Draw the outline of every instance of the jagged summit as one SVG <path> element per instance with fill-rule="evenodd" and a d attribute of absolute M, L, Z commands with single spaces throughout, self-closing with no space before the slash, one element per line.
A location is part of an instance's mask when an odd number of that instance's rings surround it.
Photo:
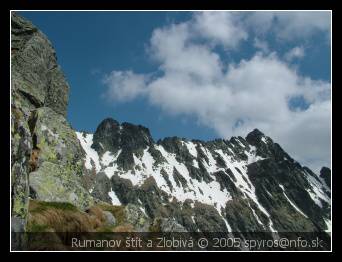
<path fill-rule="evenodd" d="M 126 143 L 126 147 L 133 149 L 143 148 L 152 144 L 155 143 L 151 135 L 150 131 L 147 127 L 126 122 L 120 123 L 116 120 L 110 117 L 100 122 L 94 134 L 94 139 L 92 147 L 93 148 L 100 152 L 111 151 L 116 152 L 119 145 L 128 141 L 129 139 L 130 143 Z M 207 141 L 196 139 L 189 139 L 176 136 L 161 138 L 163 139 L 158 139 L 156 143 L 162 145 L 167 146 L 189 142 L 197 144 L 233 144 L 238 146 L 243 145 L 248 146 L 248 144 L 255 146 L 263 143 L 273 145 L 273 140 L 258 129 L 254 129 L 244 138 L 240 136 L 234 137 L 234 136 L 227 140 L 228 139 L 219 138 Z"/>
<path fill-rule="evenodd" d="M 106 118 L 100 123 L 95 132 L 93 137 L 93 141 L 92 148 L 101 153 L 108 151 L 113 152 L 117 152 L 121 148 L 126 151 L 129 150 L 137 150 L 141 148 L 144 148 L 150 144 L 154 143 L 153 139 L 148 128 L 140 125 L 135 125 L 130 123 L 124 122 L 121 124 L 117 121 L 112 118 Z"/>
<path fill-rule="evenodd" d="M 155 142 L 152 137 L 150 131 L 147 127 L 126 122 L 120 123 L 112 118 L 110 117 L 100 122 L 94 134 L 91 147 L 101 154 L 105 153 L 107 151 L 115 153 L 121 148 L 125 151 L 137 151 L 153 145 Z M 164 146 L 170 152 L 176 153 L 181 151 L 181 147 L 188 143 L 205 145 L 220 146 L 224 147 L 228 145 L 235 146 L 235 150 L 241 147 L 246 147 L 257 144 L 271 142 L 270 145 L 274 142 L 257 129 L 255 129 L 248 134 L 246 138 L 240 136 L 236 137 L 231 137 L 229 140 L 220 138 L 207 141 L 196 139 L 190 139 L 174 136 L 170 137 L 166 137 L 157 141 L 156 144 Z"/>
<path fill-rule="evenodd" d="M 260 137 L 265 136 L 264 133 L 259 130 L 259 129 L 256 128 L 252 130 L 249 134 L 249 135 L 260 136 Z"/>
<path fill-rule="evenodd" d="M 264 133 L 263 133 L 258 129 L 254 129 L 254 130 L 247 134 L 246 139 L 248 142 L 249 143 L 253 145 L 259 145 L 261 143 L 266 143 L 266 140 L 270 138 L 266 137 Z"/>
<path fill-rule="evenodd" d="M 100 132 L 102 130 L 110 130 L 118 128 L 120 126 L 119 122 L 110 117 L 109 117 L 107 118 L 106 118 L 102 121 L 101 122 L 98 126 L 96 132 Z"/>

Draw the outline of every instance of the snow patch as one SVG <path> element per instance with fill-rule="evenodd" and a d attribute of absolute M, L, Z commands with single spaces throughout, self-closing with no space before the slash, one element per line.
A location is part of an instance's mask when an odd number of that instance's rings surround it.
<path fill-rule="evenodd" d="M 112 152 L 106 151 L 101 158 L 101 165 L 106 166 L 110 165 L 109 164 L 115 160 L 115 156 L 111 153 Z"/>
<path fill-rule="evenodd" d="M 101 169 L 101 167 L 98 154 L 91 146 L 93 143 L 93 134 L 84 134 L 80 132 L 76 132 L 76 135 L 79 141 L 86 154 L 85 167 L 89 170 L 91 170 L 93 168 L 91 163 L 91 159 L 94 163 L 96 172 L 99 172 Z"/>
<path fill-rule="evenodd" d="M 196 144 L 195 144 L 192 142 L 184 142 L 184 143 L 186 146 L 190 154 L 192 155 L 196 158 L 197 158 L 197 154 L 198 156 L 196 148 Z"/>
<path fill-rule="evenodd" d="M 225 189 L 221 192 L 220 185 L 217 181 L 212 181 L 209 183 L 202 181 L 201 182 L 195 179 L 191 179 L 190 175 L 188 170 L 184 164 L 177 161 L 175 155 L 166 151 L 161 145 L 157 145 L 155 149 L 159 150 L 167 162 L 161 165 L 158 170 L 162 168 L 166 171 L 169 176 L 173 189 L 172 193 L 166 184 L 165 187 L 165 191 L 174 197 L 179 201 L 183 202 L 188 199 L 201 202 L 207 204 L 215 206 L 219 210 L 225 207 L 227 201 L 231 199 L 229 192 Z M 184 189 L 182 186 L 178 186 L 173 176 L 174 167 L 178 172 L 186 181 L 187 186 Z M 209 164 L 213 171 L 216 170 L 215 161 L 211 155 Z"/>
<path fill-rule="evenodd" d="M 304 171 L 305 176 L 311 187 L 312 188 L 307 188 L 306 190 L 309 194 L 312 199 L 316 204 L 317 205 L 322 208 L 323 206 L 322 201 L 324 201 L 328 203 L 330 203 L 330 196 L 329 196 L 323 191 L 324 186 L 322 183 L 310 174 L 308 172 Z"/>
<path fill-rule="evenodd" d="M 194 159 L 193 162 L 193 166 L 197 168 L 199 168 L 199 166 L 198 161 Z"/>
<path fill-rule="evenodd" d="M 324 220 L 327 227 L 328 228 L 324 231 L 327 232 L 332 232 L 332 225 L 331 220 L 325 219 Z"/>
<path fill-rule="evenodd" d="M 119 170 L 116 162 L 121 152 L 121 150 L 119 150 L 114 157 L 109 151 L 107 154 L 107 152 L 102 156 L 101 161 L 102 165 L 104 165 L 103 171 L 109 179 L 116 173 L 117 173 L 121 170 Z M 111 164 L 110 166 L 108 165 Z"/>
<path fill-rule="evenodd" d="M 112 205 L 119 205 L 120 207 L 121 203 L 114 191 L 111 189 L 110 193 L 109 191 L 108 194 L 111 199 Z"/>
<path fill-rule="evenodd" d="M 224 222 L 226 226 L 228 232 L 232 232 L 232 229 L 227 220 L 222 216 Z"/>
<path fill-rule="evenodd" d="M 139 208 L 143 213 L 146 217 L 148 217 L 144 208 L 143 207 L 139 207 Z"/>
<path fill-rule="evenodd" d="M 247 174 L 247 165 L 251 163 L 251 161 L 257 161 L 261 158 L 255 155 L 255 148 L 251 147 L 251 151 L 246 151 L 247 155 L 249 156 L 247 161 L 238 161 L 234 160 L 231 156 L 224 154 L 222 150 L 215 150 L 222 158 L 225 162 L 226 166 L 231 170 L 233 174 L 236 179 L 235 185 L 241 190 L 244 195 L 252 200 L 256 204 L 260 211 L 264 213 L 268 217 L 269 221 L 268 226 L 272 232 L 278 232 L 274 229 L 270 214 L 267 211 L 261 204 L 258 200 L 255 192 L 255 188 L 249 178 Z M 241 171 L 239 173 L 237 169 Z M 252 211 L 253 213 L 253 208 Z"/>
<path fill-rule="evenodd" d="M 261 141 L 266 144 L 267 144 L 267 139 L 263 136 L 262 138 L 261 136 Z"/>

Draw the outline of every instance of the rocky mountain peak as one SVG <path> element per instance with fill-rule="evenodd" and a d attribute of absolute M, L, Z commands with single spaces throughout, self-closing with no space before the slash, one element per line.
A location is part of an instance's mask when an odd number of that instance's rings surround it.
<path fill-rule="evenodd" d="M 255 129 L 246 135 L 246 141 L 252 145 L 256 146 L 265 141 L 266 141 L 266 137 L 259 129 Z"/>
<path fill-rule="evenodd" d="M 126 122 L 122 123 L 122 130 L 121 134 L 124 139 L 125 144 L 133 149 L 136 149 L 141 147 L 145 148 L 145 147 L 154 143 L 153 139 L 150 133 L 149 129 L 141 125 L 136 125 L 129 123 Z"/>
<path fill-rule="evenodd" d="M 262 132 L 258 129 L 254 129 L 253 131 L 249 133 L 246 137 L 246 141 L 251 145 L 256 147 L 257 156 L 258 155 L 264 158 L 272 158 L 276 160 L 276 161 L 282 161 L 287 160 L 294 163 L 295 162 L 283 149 L 279 144 L 274 142 L 271 138 L 267 136 Z"/>
<path fill-rule="evenodd" d="M 118 129 L 120 125 L 118 121 L 117 121 L 112 118 L 106 118 L 101 122 L 97 128 L 96 133 L 101 132 L 112 132 L 110 131 L 114 130 Z"/>
<path fill-rule="evenodd" d="M 117 121 L 111 118 L 106 118 L 100 123 L 95 132 L 93 137 L 93 141 L 92 148 L 101 154 L 105 153 L 107 151 L 112 152 L 116 152 L 120 149 L 127 151 L 135 151 L 140 149 L 144 149 L 148 146 L 154 142 L 150 133 L 149 129 L 145 127 L 140 125 L 136 125 L 129 123 L 125 122 L 121 124 Z"/>
<path fill-rule="evenodd" d="M 111 118 L 106 118 L 99 124 L 93 136 L 93 144 L 91 145 L 96 151 L 100 152 L 111 151 L 115 151 L 116 149 L 119 145 L 120 135 L 119 130 L 120 132 L 120 124 L 115 120 Z"/>

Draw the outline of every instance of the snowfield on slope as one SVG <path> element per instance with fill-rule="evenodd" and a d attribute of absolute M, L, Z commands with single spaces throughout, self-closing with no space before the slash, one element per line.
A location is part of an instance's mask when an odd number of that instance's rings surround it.
<path fill-rule="evenodd" d="M 166 161 L 158 164 L 149 152 L 149 147 L 145 148 L 141 157 L 133 154 L 134 166 L 132 170 L 123 170 L 118 167 L 117 159 L 121 152 L 120 149 L 115 155 L 110 152 L 106 152 L 101 156 L 91 147 L 93 140 L 93 134 L 87 134 L 77 133 L 77 136 L 86 153 L 85 164 L 85 168 L 90 169 L 95 168 L 96 172 L 103 171 L 110 179 L 113 175 L 117 175 L 121 178 L 130 180 L 133 186 L 142 186 L 147 178 L 153 177 L 158 187 L 169 195 L 169 200 L 175 199 L 181 202 L 188 200 L 196 201 L 213 206 L 222 217 L 226 226 L 228 231 L 232 230 L 225 216 L 224 212 L 227 202 L 233 198 L 226 188 L 222 189 L 214 173 L 222 171 L 234 182 L 236 187 L 242 192 L 244 198 L 249 199 L 255 203 L 255 207 L 259 209 L 268 219 L 268 224 L 264 225 L 258 216 L 256 211 L 248 201 L 248 205 L 256 221 L 264 228 L 272 232 L 277 232 L 273 224 L 271 216 L 258 199 L 256 195 L 256 190 L 247 173 L 247 165 L 264 159 L 256 154 L 256 148 L 250 145 L 247 147 L 238 139 L 235 140 L 244 150 L 247 160 L 243 161 L 239 161 L 234 158 L 234 153 L 231 148 L 227 147 L 229 154 L 225 153 L 221 149 L 210 152 L 203 144 L 186 141 L 181 141 L 181 143 L 192 157 L 192 167 L 200 169 L 200 162 L 212 179 L 209 183 L 192 178 L 186 165 L 177 161 L 176 155 L 165 150 L 163 146 L 159 144 L 152 145 L 154 150 L 158 150 Z M 321 201 L 330 201 L 329 197 L 324 193 L 322 183 L 307 173 L 304 173 L 311 187 L 308 192 L 317 205 L 322 206 Z M 307 217 L 289 198 L 283 186 L 279 185 L 283 192 L 284 197 L 295 210 L 305 217 Z M 122 205 L 112 189 L 109 193 L 113 205 Z M 212 153 L 220 157 L 223 161 L 226 168 L 219 167 Z M 226 171 L 227 167 L 231 170 L 230 175 Z M 180 176 L 183 182 L 179 182 L 177 178 Z M 198 152 L 205 156 L 200 158 Z M 267 144 L 266 137 L 262 141 Z M 230 144 L 233 148 L 237 145 Z M 167 173 L 167 179 L 163 176 Z"/>

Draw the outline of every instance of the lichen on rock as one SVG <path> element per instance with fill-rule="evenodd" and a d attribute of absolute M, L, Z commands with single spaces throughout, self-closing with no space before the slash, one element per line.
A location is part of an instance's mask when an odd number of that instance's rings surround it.
<path fill-rule="evenodd" d="M 63 202 L 69 202 L 73 204 L 83 210 L 94 204 L 94 202 L 92 198 L 89 194 L 80 184 L 79 180 L 75 178 L 74 174 L 60 165 L 46 161 L 42 163 L 42 164 L 38 170 L 33 172 L 29 176 L 29 180 L 30 188 L 36 199 L 44 201 Z"/>

